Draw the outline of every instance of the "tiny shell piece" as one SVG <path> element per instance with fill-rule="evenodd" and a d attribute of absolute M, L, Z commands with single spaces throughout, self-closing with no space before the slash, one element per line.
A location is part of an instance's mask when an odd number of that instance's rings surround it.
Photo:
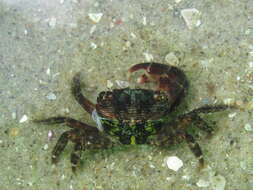
<path fill-rule="evenodd" d="M 152 54 L 145 52 L 142 54 L 144 55 L 147 62 L 153 61 L 153 59 L 154 59 Z"/>
<path fill-rule="evenodd" d="M 199 187 L 207 187 L 211 184 L 209 182 L 202 179 L 201 179 L 195 184 Z"/>
<path fill-rule="evenodd" d="M 109 80 L 107 80 L 107 86 L 108 88 L 112 88 L 113 86 L 113 82 L 112 82 Z"/>
<path fill-rule="evenodd" d="M 48 100 L 56 100 L 56 95 L 54 93 L 50 92 L 46 97 Z"/>
<path fill-rule="evenodd" d="M 175 66 L 179 64 L 179 61 L 176 55 L 172 52 L 171 52 L 165 56 L 165 61 L 171 65 L 174 65 Z"/>
<path fill-rule="evenodd" d="M 220 175 L 218 175 L 211 178 L 211 185 L 213 190 L 224 190 L 226 183 L 226 181 L 224 177 Z"/>
<path fill-rule="evenodd" d="M 252 126 L 248 123 L 246 123 L 244 127 L 246 131 L 253 131 L 253 130 Z"/>
<path fill-rule="evenodd" d="M 178 171 L 183 165 L 182 159 L 181 161 L 178 157 L 174 156 L 170 156 L 172 157 L 167 157 L 166 159 L 166 163 L 169 169 L 173 170 L 174 171 Z"/>
<path fill-rule="evenodd" d="M 188 8 L 190 9 L 185 9 L 181 10 L 181 14 L 186 24 L 189 29 L 193 29 L 194 27 L 198 27 L 201 23 L 200 18 L 201 14 L 197 9 L 193 8 Z"/>
<path fill-rule="evenodd" d="M 19 123 L 23 123 L 27 121 L 28 119 L 27 115 L 23 115 L 19 121 Z"/>
<path fill-rule="evenodd" d="M 57 20 L 55 19 L 57 18 L 53 17 L 49 20 L 48 25 L 52 28 L 54 28 L 56 25 Z"/>
<path fill-rule="evenodd" d="M 101 19 L 103 15 L 103 13 L 89 13 L 88 15 L 90 20 L 94 22 L 94 23 L 98 23 Z"/>

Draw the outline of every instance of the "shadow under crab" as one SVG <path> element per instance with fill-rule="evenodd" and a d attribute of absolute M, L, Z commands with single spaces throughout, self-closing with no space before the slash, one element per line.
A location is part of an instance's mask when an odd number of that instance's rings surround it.
<path fill-rule="evenodd" d="M 52 162 L 57 163 L 60 155 L 66 146 L 69 140 L 75 144 L 74 149 L 71 155 L 72 170 L 75 172 L 83 150 L 106 148 L 118 145 L 131 144 L 149 144 L 164 147 L 169 146 L 176 142 L 180 142 L 184 140 L 188 143 L 189 147 L 199 161 L 200 167 L 203 167 L 204 161 L 201 149 L 199 145 L 188 131 L 188 127 L 192 124 L 211 135 L 214 130 L 198 115 L 201 113 L 209 113 L 222 111 L 231 107 L 227 105 L 206 105 L 183 114 L 169 120 L 170 115 L 181 102 L 187 93 L 189 85 L 187 78 L 182 70 L 176 67 L 152 62 L 153 63 L 142 63 L 132 66 L 129 70 L 130 73 L 143 69 L 145 72 L 138 80 L 139 84 L 153 82 L 157 84 L 157 89 L 153 90 L 140 88 L 136 89 L 125 88 L 102 92 L 98 95 L 96 104 L 94 104 L 84 97 L 81 92 L 80 77 L 79 73 L 74 76 L 71 91 L 77 102 L 90 114 L 98 127 L 94 127 L 87 124 L 68 117 L 52 117 L 47 119 L 37 120 L 33 122 L 44 124 L 58 124 L 63 123 L 71 128 L 71 130 L 64 132 L 58 140 L 52 152 Z"/>

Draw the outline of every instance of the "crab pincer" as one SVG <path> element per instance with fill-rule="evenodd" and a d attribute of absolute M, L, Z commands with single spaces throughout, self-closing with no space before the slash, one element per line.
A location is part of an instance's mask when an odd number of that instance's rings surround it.
<path fill-rule="evenodd" d="M 143 63 L 137 64 L 132 66 L 128 71 L 130 74 L 139 70 L 145 70 L 145 73 L 138 78 L 137 81 L 138 83 L 142 84 L 146 83 L 153 82 L 157 83 L 157 90 L 155 91 L 160 91 L 165 92 L 167 96 L 171 99 L 171 101 L 178 105 L 183 97 L 185 97 L 189 85 L 186 77 L 183 71 L 176 67 L 169 65 L 151 62 L 152 63 Z"/>

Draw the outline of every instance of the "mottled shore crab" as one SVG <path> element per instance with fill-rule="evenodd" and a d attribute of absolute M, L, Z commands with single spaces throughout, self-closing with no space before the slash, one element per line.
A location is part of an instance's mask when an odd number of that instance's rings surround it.
<path fill-rule="evenodd" d="M 117 89 L 102 92 L 98 95 L 96 105 L 81 94 L 80 73 L 75 75 L 72 82 L 72 93 L 77 102 L 90 114 L 98 127 L 94 127 L 87 124 L 68 117 L 52 117 L 47 119 L 35 120 L 35 122 L 43 124 L 58 124 L 62 123 L 70 127 L 71 130 L 64 132 L 58 140 L 52 152 L 52 162 L 56 163 L 60 155 L 69 141 L 74 143 L 74 149 L 71 155 L 72 170 L 75 172 L 83 150 L 107 148 L 117 145 L 126 144 L 150 144 L 165 147 L 177 142 L 185 140 L 196 157 L 198 158 L 200 166 L 204 166 L 204 161 L 201 149 L 199 145 L 188 131 L 187 127 L 192 124 L 210 134 L 213 132 L 213 128 L 208 126 L 207 122 L 198 115 L 201 113 L 208 113 L 222 111 L 227 109 L 231 106 L 223 105 L 206 105 L 170 119 L 171 114 L 180 103 L 187 93 L 189 85 L 187 78 L 182 70 L 173 66 L 153 62 L 149 63 L 142 63 L 134 65 L 127 72 L 132 73 L 139 70 L 143 70 L 146 72 L 137 79 L 140 84 L 152 82 L 157 84 L 155 90 L 139 88 L 133 89 L 129 88 Z"/>

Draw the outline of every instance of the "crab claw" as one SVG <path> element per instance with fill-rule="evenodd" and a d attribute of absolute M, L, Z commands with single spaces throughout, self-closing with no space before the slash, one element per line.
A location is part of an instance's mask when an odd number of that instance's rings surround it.
<path fill-rule="evenodd" d="M 145 83 L 154 82 L 158 84 L 157 89 L 157 91 L 162 91 L 166 93 L 172 100 L 173 101 L 177 101 L 186 95 L 186 92 L 188 88 L 188 82 L 186 77 L 182 70 L 178 68 L 173 66 L 167 65 L 152 62 L 150 63 L 142 63 L 134 65 L 128 70 L 130 74 L 136 71 L 141 70 L 145 70 L 145 74 L 144 74 L 137 79 L 137 82 L 141 84 Z"/>

